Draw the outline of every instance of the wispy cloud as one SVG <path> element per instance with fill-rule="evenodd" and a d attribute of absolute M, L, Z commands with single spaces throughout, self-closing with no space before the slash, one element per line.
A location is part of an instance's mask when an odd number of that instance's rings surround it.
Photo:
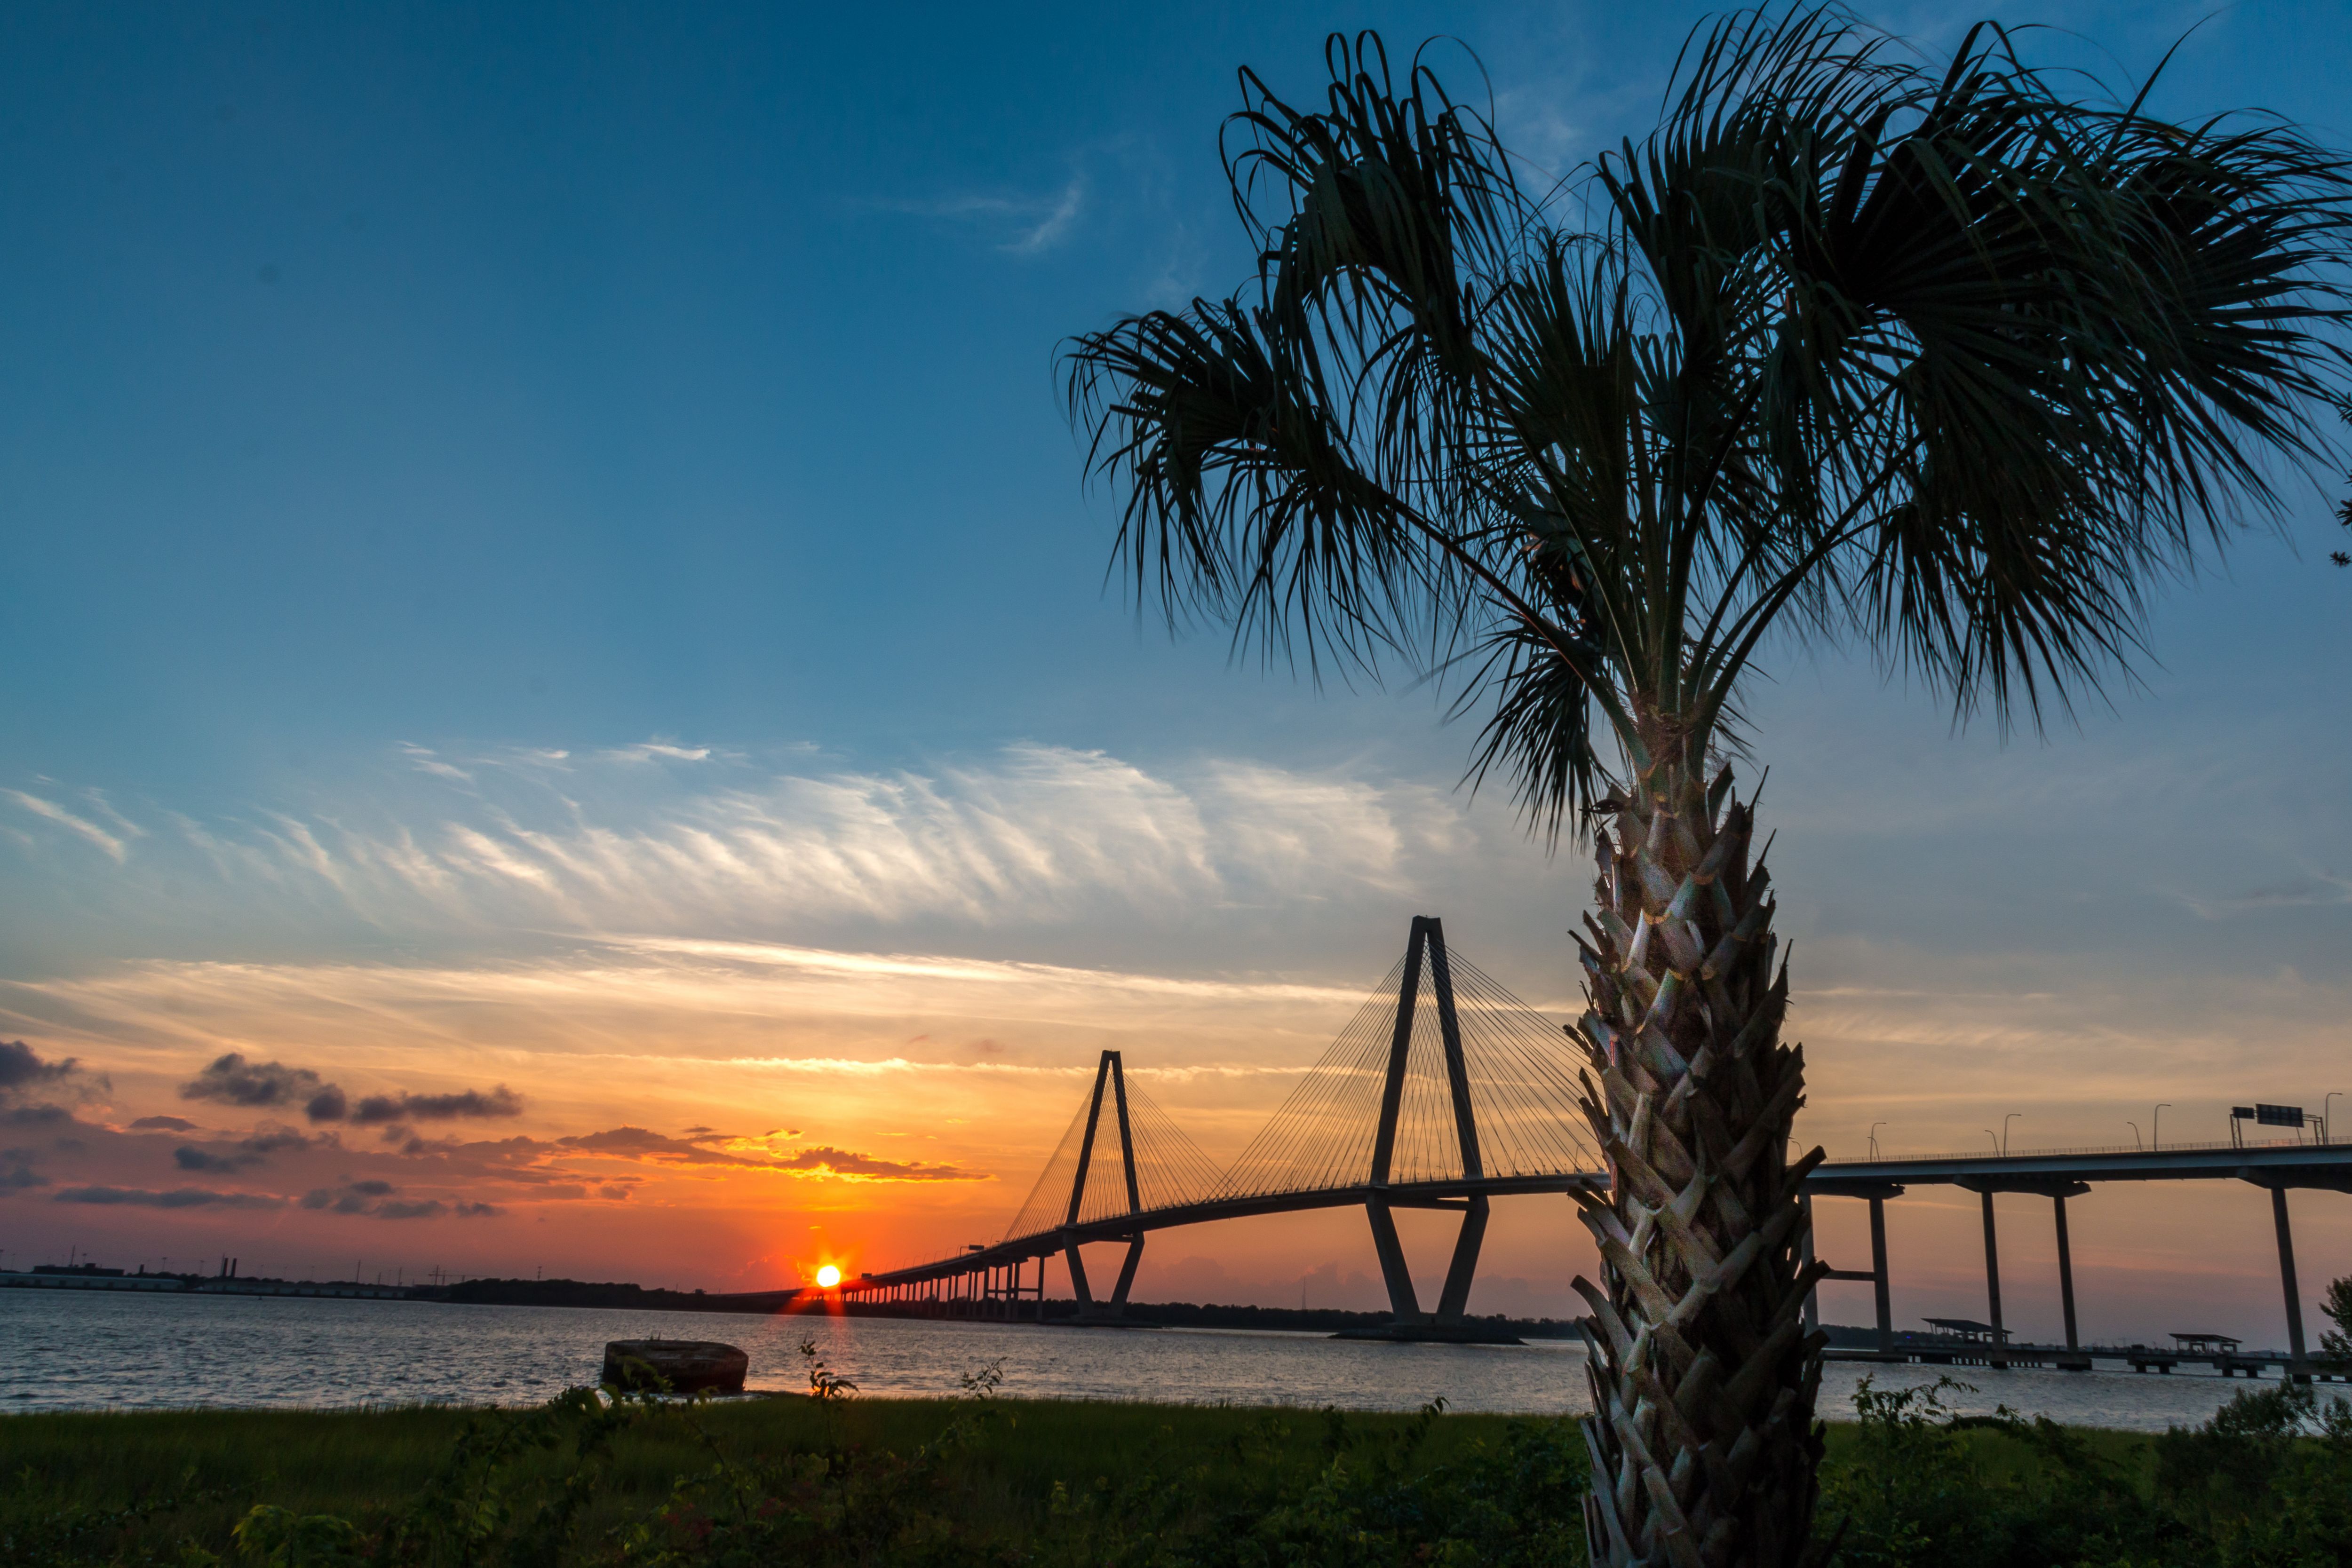
<path fill-rule="evenodd" d="M 999 248 L 1013 254 L 1032 254 L 1050 248 L 1064 237 L 1080 213 L 1086 186 L 1081 179 L 1074 177 L 1064 188 L 1049 210 L 1025 231 Z"/>
<path fill-rule="evenodd" d="M 2197 889 L 2180 891 L 2177 895 L 2180 902 L 2204 919 L 2214 920 L 2282 909 L 2352 905 L 2352 878 L 2319 872 L 2313 873 L 2231 894 L 2214 894 Z"/>
<path fill-rule="evenodd" d="M 22 808 L 87 841 L 119 864 L 126 862 L 128 854 L 128 839 L 136 833 L 115 834 L 51 800 L 13 789 L 0 791 Z"/>
<path fill-rule="evenodd" d="M 433 750 L 409 743 L 402 743 L 400 749 L 418 771 L 455 781 L 470 782 L 473 775 L 461 768 L 440 759 Z"/>
<path fill-rule="evenodd" d="M 1086 205 L 1087 187 L 1083 174 L 1074 174 L 1058 191 L 1041 194 L 973 193 L 936 199 L 884 199 L 872 204 L 884 210 L 973 225 L 1000 235 L 994 248 L 1010 255 L 1032 256 L 1052 249 L 1066 237 Z"/>
<path fill-rule="evenodd" d="M 646 761 L 667 760 L 699 762 L 709 760 L 714 753 L 709 746 L 685 746 L 670 741 L 656 739 L 603 751 L 600 755 L 608 759 L 622 761 Z M 536 757 L 560 761 L 568 757 L 568 752 L 537 752 Z"/>
<path fill-rule="evenodd" d="M 572 758 L 558 768 L 471 761 L 412 781 L 385 803 L 349 800 L 308 811 L 271 810 L 238 823 L 166 815 L 161 824 L 182 859 L 266 906 L 330 904 L 384 929 L 551 929 L 761 935 L 847 917 L 886 923 L 942 918 L 979 925 L 1069 921 L 1093 912 L 1262 907 L 1409 890 L 1416 868 L 1468 844 L 1463 801 L 1417 785 L 1293 771 L 1233 758 L 1157 771 L 1104 752 L 1032 745 L 923 771 L 769 772 L 718 747 L 658 740 Z M 121 855 L 124 840 L 47 801 L 47 814 Z"/>

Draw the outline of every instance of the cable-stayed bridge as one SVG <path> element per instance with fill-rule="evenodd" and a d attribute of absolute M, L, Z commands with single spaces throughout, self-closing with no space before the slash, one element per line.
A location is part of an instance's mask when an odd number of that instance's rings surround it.
<path fill-rule="evenodd" d="M 1440 920 L 1415 916 L 1405 953 L 1286 1102 L 1230 1166 L 1221 1170 L 1126 1071 L 1119 1051 L 1104 1051 L 1092 1085 L 1003 1240 L 929 1263 L 844 1281 L 841 1292 L 873 1300 L 940 1303 L 985 1315 L 1013 1316 L 1025 1301 L 1042 1301 L 1047 1260 L 1065 1258 L 1083 1317 L 1115 1318 L 1123 1311 L 1149 1232 L 1223 1219 L 1343 1206 L 1365 1208 L 1399 1332 L 1444 1338 L 1460 1333 L 1493 1197 L 1605 1187 L 1603 1164 L 1582 1128 L 1574 1047 L 1559 1030 L 1446 946 Z M 1392 1218 L 1397 1208 L 1444 1209 L 1462 1215 L 1450 1264 L 1433 1311 L 1419 1301 Z M 1109 1293 L 1097 1296 L 1078 1249 L 1098 1242 L 1126 1242 L 1127 1251 Z"/>
<path fill-rule="evenodd" d="M 1047 1260 L 1065 1258 L 1083 1321 L 1114 1321 L 1123 1311 L 1150 1231 L 1284 1211 L 1360 1206 L 1365 1211 L 1395 1316 L 1388 1338 L 1480 1338 L 1464 1318 L 1494 1197 L 1607 1190 L 1610 1174 L 1584 1129 L 1576 1042 L 1446 946 L 1439 919 L 1414 917 L 1406 952 L 1265 1126 L 1222 1172 L 1126 1072 L 1119 1052 L 1107 1051 L 1064 1136 L 1002 1240 L 924 1264 L 842 1281 L 839 1295 L 927 1306 L 961 1316 L 1013 1317 L 1042 1310 Z M 2267 1189 L 2277 1243 L 2289 1350 L 2271 1361 L 2309 1369 L 2286 1195 L 2301 1188 L 2352 1193 L 2352 1148 L 2315 1118 L 2306 1134 L 2282 1142 L 2009 1151 L 1913 1157 L 1826 1161 L 1808 1173 L 1801 1198 L 1864 1198 L 1870 1204 L 1870 1270 L 1830 1269 L 1825 1279 L 1873 1284 L 1878 1348 L 1847 1354 L 1908 1360 L 1893 1329 L 1885 1206 L 1913 1186 L 1952 1186 L 1981 1195 L 1985 1256 L 1990 1365 L 2040 1355 L 2007 1347 L 1994 1211 L 1995 1195 L 2053 1199 L 2064 1346 L 2044 1347 L 2062 1368 L 2090 1364 L 2078 1339 L 2066 1203 L 2103 1183 L 2231 1179 Z M 1449 1267 L 1434 1306 L 1421 1303 L 1394 1224 L 1397 1208 L 1445 1209 L 1462 1216 Z M 1125 1256 L 1108 1294 L 1097 1294 L 1078 1249 L 1124 1241 Z M 1818 1301 L 1808 1296 L 1805 1321 L 1817 1322 Z M 1811 1259 L 1810 1228 L 1800 1255 Z"/>

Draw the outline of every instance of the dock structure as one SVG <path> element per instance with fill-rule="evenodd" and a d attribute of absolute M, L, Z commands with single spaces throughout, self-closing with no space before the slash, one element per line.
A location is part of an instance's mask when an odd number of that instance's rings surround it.
<path fill-rule="evenodd" d="M 2105 1347 L 2096 1353 L 2129 1362 L 2139 1371 L 2166 1371 L 2186 1361 L 2210 1363 L 2228 1375 L 2274 1365 L 2297 1381 L 2344 1375 L 2343 1367 L 2311 1356 L 2306 1344 L 2286 1194 L 2297 1188 L 2352 1193 L 2352 1143 L 2304 1141 L 2296 1143 L 2180 1145 L 2160 1149 L 2103 1148 L 1826 1162 L 1808 1178 L 1803 1198 L 1844 1197 L 1867 1201 L 1871 1213 L 1872 1267 L 1867 1270 L 1829 1270 L 1823 1278 L 1874 1282 L 1877 1346 L 1870 1353 L 1843 1353 L 1841 1358 L 1918 1359 L 1920 1354 L 1897 1344 L 1891 1320 L 1884 1205 L 1916 1186 L 1951 1186 L 1979 1195 L 1982 1214 L 1989 1339 L 1986 1365 L 2053 1364 L 2067 1370 L 2089 1370 L 2094 1351 L 2080 1343 L 2066 1202 L 2105 1181 L 2239 1180 L 2268 1191 L 2280 1268 L 2287 1342 L 2284 1354 L 2253 1356 L 2208 1344 L 2200 1348 Z M 1994 1197 L 2000 1194 L 2025 1194 L 2052 1199 L 2065 1343 L 2055 1347 L 2012 1347 L 2003 1325 Z M 1818 1301 L 1808 1299 L 1808 1326 L 1818 1324 Z M 2180 1341 L 2217 1341 L 2224 1336 L 2180 1335 Z"/>

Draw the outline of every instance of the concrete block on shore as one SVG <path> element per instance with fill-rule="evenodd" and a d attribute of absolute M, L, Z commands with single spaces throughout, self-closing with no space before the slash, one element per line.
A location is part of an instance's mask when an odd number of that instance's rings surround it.
<path fill-rule="evenodd" d="M 742 1349 L 723 1343 L 685 1340 L 647 1339 L 607 1342 L 601 1380 L 604 1385 L 623 1388 L 659 1388 L 665 1382 L 669 1391 L 678 1393 L 704 1392 L 741 1393 L 748 1371 L 748 1355 Z"/>

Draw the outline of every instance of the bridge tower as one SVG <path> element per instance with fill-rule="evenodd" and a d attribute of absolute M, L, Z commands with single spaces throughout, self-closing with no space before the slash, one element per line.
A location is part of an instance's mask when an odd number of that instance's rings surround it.
<path fill-rule="evenodd" d="M 1440 918 L 1415 915 L 1411 925 L 1369 1176 L 1368 1218 L 1391 1301 L 1395 1329 L 1461 1326 L 1488 1218 L 1489 1200 L 1483 1193 L 1459 1198 L 1401 1197 L 1388 1192 L 1424 963 L 1428 965 L 1464 1179 L 1475 1182 L 1485 1176 L 1451 971 Z M 1457 1209 L 1464 1215 L 1448 1270 L 1433 1315 L 1421 1309 L 1392 1215 L 1398 1207 Z"/>
<path fill-rule="evenodd" d="M 1120 1052 L 1115 1050 L 1103 1050 L 1086 1114 L 1086 1124 L 1063 1228 L 1064 1251 L 1081 1322 L 1103 1322 L 1122 1319 L 1146 1239 L 1140 1228 L 1126 1238 L 1129 1249 L 1109 1299 L 1098 1302 L 1091 1291 L 1076 1233 L 1101 1123 L 1107 1089 L 1114 1105 L 1128 1213 L 1134 1214 L 1142 1208 L 1134 1137 Z"/>

